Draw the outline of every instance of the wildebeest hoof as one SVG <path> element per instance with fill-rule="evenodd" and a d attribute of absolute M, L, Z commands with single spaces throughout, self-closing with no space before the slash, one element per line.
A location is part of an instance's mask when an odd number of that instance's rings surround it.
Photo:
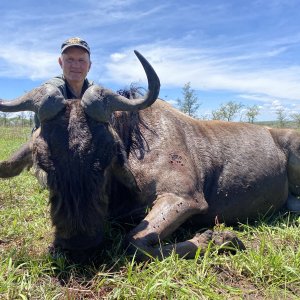
<path fill-rule="evenodd" d="M 192 240 L 198 247 L 202 247 L 200 246 L 204 245 L 208 246 L 207 245 L 212 239 L 213 235 L 213 231 L 211 230 L 206 230 L 206 231 L 202 233 L 197 233 L 193 238 Z"/>
<path fill-rule="evenodd" d="M 199 249 L 200 249 L 200 253 L 202 256 L 205 252 L 207 248 L 209 243 L 211 242 L 213 235 L 213 231 L 211 230 L 206 230 L 206 231 L 202 233 L 198 233 L 190 240 L 189 241 Z M 188 255 L 187 258 L 193 258 L 194 256 L 194 254 L 190 255 Z"/>
<path fill-rule="evenodd" d="M 228 252 L 235 254 L 238 250 L 245 250 L 246 248 L 243 242 L 238 238 L 236 234 L 230 231 L 221 231 L 217 232 L 214 232 L 212 238 L 214 244 L 218 246 L 220 246 L 219 253 Z"/>

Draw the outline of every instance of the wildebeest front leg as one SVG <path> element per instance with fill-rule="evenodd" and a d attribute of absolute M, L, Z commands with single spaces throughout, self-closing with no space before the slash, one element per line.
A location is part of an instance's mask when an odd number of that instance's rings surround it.
<path fill-rule="evenodd" d="M 207 204 L 204 199 L 200 202 L 190 199 L 182 198 L 170 193 L 166 193 L 158 197 L 149 213 L 141 223 L 129 233 L 129 243 L 140 251 L 136 252 L 140 260 L 149 259 L 148 255 L 155 257 L 162 258 L 168 256 L 173 250 L 181 257 L 190 257 L 194 256 L 198 248 L 201 247 L 206 248 L 208 242 L 212 237 L 212 232 L 208 231 L 200 235 L 195 236 L 193 239 L 178 243 L 164 246 L 159 245 L 160 242 L 172 233 L 191 216 L 197 214 L 203 214 L 207 209 Z"/>
<path fill-rule="evenodd" d="M 201 234 L 197 233 L 192 239 L 173 244 L 163 245 L 159 243 L 171 234 L 181 225 L 192 216 L 198 214 L 204 214 L 207 210 L 208 206 L 203 196 L 200 202 L 192 199 L 182 198 L 170 193 L 161 195 L 156 201 L 150 212 L 140 224 L 129 233 L 128 241 L 134 249 L 131 250 L 137 250 L 137 256 L 138 260 L 148 260 L 150 256 L 161 259 L 168 256 L 174 251 L 179 257 L 194 258 L 199 248 L 202 255 L 206 250 L 208 245 L 211 241 L 216 245 L 229 245 L 232 250 L 232 247 L 239 249 L 246 249 L 243 244 L 234 233 L 227 231 L 215 232 L 211 230 L 207 230 Z"/>

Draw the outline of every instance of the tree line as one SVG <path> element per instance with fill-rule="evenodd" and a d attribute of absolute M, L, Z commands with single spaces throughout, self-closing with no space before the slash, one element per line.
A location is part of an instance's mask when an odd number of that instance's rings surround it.
<path fill-rule="evenodd" d="M 258 105 L 246 106 L 239 102 L 232 101 L 228 101 L 227 103 L 222 104 L 216 109 L 211 111 L 211 115 L 210 119 L 215 120 L 232 121 L 239 116 L 239 121 L 253 123 L 257 120 L 257 118 L 260 113 L 260 109 Z M 183 86 L 182 91 L 183 99 L 177 99 L 177 103 L 179 110 L 188 115 L 194 118 L 201 119 L 208 119 L 207 115 L 199 117 L 197 113 L 200 106 L 201 105 L 195 91 L 191 87 L 191 83 L 189 82 Z M 289 115 L 283 108 L 276 109 L 276 125 L 279 127 L 287 127 L 289 123 L 294 122 L 292 123 L 300 129 L 300 113 L 294 113 Z"/>
<path fill-rule="evenodd" d="M 10 127 L 11 126 L 29 127 L 33 127 L 33 118 L 34 114 L 31 112 L 21 112 L 11 117 L 12 114 L 10 113 L 4 112 L 0 112 L 0 126 Z"/>

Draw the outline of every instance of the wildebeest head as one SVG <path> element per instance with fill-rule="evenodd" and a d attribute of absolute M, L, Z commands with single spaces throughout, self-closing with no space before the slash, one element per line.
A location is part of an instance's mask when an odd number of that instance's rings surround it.
<path fill-rule="evenodd" d="M 72 251 L 85 251 L 99 245 L 103 237 L 103 224 L 108 206 L 109 197 L 110 179 L 114 176 L 132 188 L 136 188 L 134 179 L 126 165 L 126 156 L 124 152 L 122 142 L 108 121 L 113 111 L 135 111 L 146 108 L 154 102 L 158 96 L 160 85 L 159 79 L 151 66 L 141 54 L 135 52 L 143 66 L 148 79 L 148 91 L 145 97 L 131 100 L 98 86 L 92 86 L 86 91 L 81 100 L 66 100 L 55 86 L 46 84 L 13 101 L 7 102 L 0 102 L 0 110 L 9 112 L 26 110 L 33 111 L 38 115 L 42 126 L 34 133 L 32 145 L 33 164 L 39 177 L 43 179 L 50 192 L 51 217 L 55 230 L 55 246 Z"/>

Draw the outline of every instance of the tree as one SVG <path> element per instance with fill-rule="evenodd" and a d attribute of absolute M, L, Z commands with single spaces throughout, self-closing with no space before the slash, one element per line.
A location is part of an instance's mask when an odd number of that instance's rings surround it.
<path fill-rule="evenodd" d="M 2 120 L 2 122 L 3 126 L 7 126 L 8 122 L 8 113 L 6 112 L 2 112 L 1 116 Z"/>
<path fill-rule="evenodd" d="M 221 104 L 220 108 L 212 111 L 212 116 L 213 120 L 221 120 L 232 121 L 234 118 L 239 112 L 243 106 L 241 103 L 237 103 L 233 101 L 230 101 L 224 104 Z"/>
<path fill-rule="evenodd" d="M 20 123 L 20 124 L 23 128 L 25 125 L 26 115 L 27 114 L 23 111 L 19 113 Z"/>
<path fill-rule="evenodd" d="M 297 127 L 300 128 L 300 113 L 294 113 L 290 115 L 292 116 L 291 117 L 296 124 Z"/>
<path fill-rule="evenodd" d="M 280 127 L 285 127 L 287 120 L 287 114 L 284 108 L 278 108 L 276 111 L 277 119 L 279 128 Z"/>
<path fill-rule="evenodd" d="M 224 120 L 224 117 L 221 111 L 219 110 L 221 109 L 216 109 L 218 110 L 213 110 L 212 113 L 212 119 L 215 120 Z"/>
<path fill-rule="evenodd" d="M 254 121 L 259 113 L 259 109 L 260 110 L 258 106 L 256 105 L 252 105 L 254 106 L 248 106 L 246 109 L 246 110 L 245 114 L 247 118 L 249 123 L 254 123 Z"/>
<path fill-rule="evenodd" d="M 183 99 L 184 100 L 178 99 L 177 99 L 179 110 L 188 115 L 192 117 L 196 117 L 197 113 L 197 111 L 199 108 L 201 104 L 199 102 L 197 95 L 195 94 L 195 90 L 191 89 L 191 83 L 189 82 L 187 83 L 186 83 L 182 89 Z"/>
<path fill-rule="evenodd" d="M 28 112 L 29 126 L 32 127 L 34 126 L 33 121 L 34 117 L 34 113 L 32 112 Z"/>

